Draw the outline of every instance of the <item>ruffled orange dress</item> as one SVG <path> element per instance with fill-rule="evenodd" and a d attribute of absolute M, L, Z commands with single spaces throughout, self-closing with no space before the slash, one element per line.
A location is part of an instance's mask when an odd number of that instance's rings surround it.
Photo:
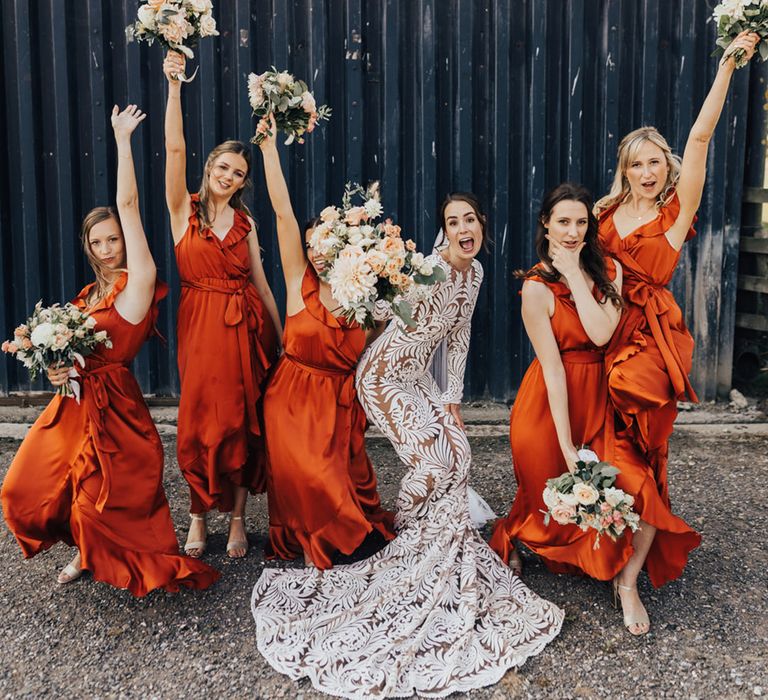
<path fill-rule="evenodd" d="M 158 282 L 153 303 L 143 322 L 133 325 L 120 316 L 113 302 L 128 280 L 123 273 L 112 292 L 91 310 L 98 330 L 106 330 L 114 346 L 110 349 L 100 345 L 86 360 L 85 368 L 81 370 L 81 401 L 56 395 L 28 432 L 11 465 L 2 486 L 2 503 L 5 520 L 21 547 L 25 557 L 31 557 L 61 540 L 79 549 L 83 568 L 90 571 L 94 579 L 142 596 L 157 588 L 176 592 L 181 586 L 204 589 L 220 578 L 217 570 L 180 553 L 162 484 L 163 462 L 162 444 L 139 387 L 128 366 L 154 328 L 159 300 L 167 295 L 166 284 Z M 83 309 L 93 284 L 82 290 L 74 302 Z"/>
<path fill-rule="evenodd" d="M 616 429 L 620 439 L 632 440 L 654 471 L 658 487 L 664 499 L 668 500 L 667 471 L 668 443 L 677 413 L 677 401 L 687 398 L 695 402 L 697 398 L 688 378 L 692 366 L 693 340 L 687 328 L 681 311 L 667 285 L 671 280 L 680 256 L 667 240 L 665 233 L 672 227 L 680 212 L 679 200 L 676 193 L 655 219 L 641 226 L 623 239 L 619 237 L 612 219 L 616 206 L 600 214 L 600 240 L 606 252 L 621 263 L 624 273 L 622 294 L 627 304 L 620 323 L 606 351 L 606 357 L 610 397 L 620 419 Z M 686 240 L 696 235 L 691 227 Z"/>
<path fill-rule="evenodd" d="M 233 226 L 222 241 L 209 229 L 201 229 L 196 215 L 199 199 L 196 194 L 191 197 L 193 209 L 186 232 L 175 248 L 182 289 L 177 318 L 178 358 L 181 387 L 178 417 L 177 453 L 179 466 L 190 487 L 192 513 L 201 513 L 216 508 L 224 512 L 232 511 L 236 486 L 246 486 L 253 493 L 265 491 L 265 453 L 261 423 L 261 399 L 268 371 L 276 355 L 277 337 L 273 323 L 251 279 L 251 269 L 247 237 L 250 231 L 250 219 L 242 212 L 236 210 Z"/>
<path fill-rule="evenodd" d="M 543 514 L 547 509 L 542 497 L 547 479 L 557 477 L 567 470 L 559 445 L 550 409 L 544 376 L 538 359 L 534 359 L 523 379 L 511 412 L 510 437 L 514 469 L 518 489 L 509 514 L 495 524 L 490 546 L 507 562 L 516 539 L 541 556 L 549 569 L 557 573 L 582 573 L 600 580 L 610 580 L 620 572 L 633 552 L 632 533 L 628 531 L 616 543 L 603 536 L 599 549 L 594 549 L 595 535 L 593 531 L 583 532 L 575 525 L 544 524 Z M 584 330 L 567 286 L 560 282 L 551 283 L 534 276 L 535 281 L 546 284 L 555 295 L 555 309 L 551 322 L 565 370 L 572 437 L 575 445 L 586 444 L 603 459 L 612 462 L 621 470 L 616 485 L 635 497 L 634 511 L 659 530 L 646 561 L 646 567 L 653 586 L 658 586 L 681 575 L 689 551 L 699 544 L 699 536 L 683 521 L 672 514 L 657 489 L 653 474 L 630 443 L 614 444 L 612 410 L 609 404 L 604 352 L 593 344 Z M 609 277 L 615 276 L 615 268 L 611 259 L 605 259 Z"/>
<path fill-rule="evenodd" d="M 394 538 L 393 513 L 382 510 L 374 471 L 365 449 L 366 418 L 357 398 L 354 386 L 355 367 L 365 345 L 365 332 L 356 324 L 348 325 L 330 313 L 319 299 L 319 282 L 314 269 L 308 264 L 302 283 L 303 310 L 285 319 L 284 352 L 268 385 L 264 400 L 265 425 L 269 460 L 268 479 L 269 531 L 268 558 L 294 559 L 307 550 L 318 569 L 330 569 L 335 551 L 351 554 L 374 528 L 387 540 Z"/>

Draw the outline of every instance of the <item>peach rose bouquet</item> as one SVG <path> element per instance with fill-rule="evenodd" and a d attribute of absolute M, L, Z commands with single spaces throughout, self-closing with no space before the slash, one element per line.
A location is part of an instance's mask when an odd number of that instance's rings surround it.
<path fill-rule="evenodd" d="M 585 532 L 591 529 L 596 531 L 594 549 L 599 549 L 600 538 L 603 534 L 615 542 L 628 528 L 634 532 L 639 528 L 639 515 L 633 511 L 634 497 L 615 487 L 616 476 L 621 472 L 618 468 L 600 460 L 595 453 L 583 448 L 578 451 L 579 460 L 573 473 L 567 472 L 556 478 L 549 479 L 542 495 L 547 510 L 543 512 L 545 526 L 552 520 L 561 525 L 573 524 Z"/>
<path fill-rule="evenodd" d="M 167 49 L 180 52 L 190 59 L 195 58 L 192 48 L 196 46 L 200 38 L 219 35 L 216 22 L 212 15 L 212 0 L 146 0 L 138 7 L 137 20 L 126 28 L 127 41 L 145 41 L 150 45 L 156 40 Z M 179 80 L 190 82 L 195 76 L 197 69 L 189 79 L 185 76 L 178 76 Z"/>
<path fill-rule="evenodd" d="M 306 83 L 297 79 L 289 73 L 284 71 L 279 72 L 272 66 L 272 70 L 259 74 L 251 73 L 248 77 L 248 95 L 253 114 L 258 120 L 255 134 L 250 141 L 259 145 L 266 135 L 271 135 L 269 115 L 273 113 L 278 131 L 282 131 L 288 135 L 285 145 L 295 142 L 304 143 L 304 134 L 312 132 L 319 121 L 328 120 L 332 110 L 326 105 L 318 106 Z"/>
<path fill-rule="evenodd" d="M 84 357 L 93 352 L 97 345 L 103 344 L 110 349 L 112 344 L 106 331 L 95 331 L 96 320 L 69 302 L 63 306 L 56 304 L 44 308 L 40 300 L 29 319 L 15 329 L 13 339 L 4 341 L 0 348 L 4 352 L 12 355 L 29 370 L 30 377 L 33 381 L 40 372 L 52 367 L 71 365 L 70 381 L 57 388 L 56 393 L 66 396 L 73 396 L 79 400 L 79 385 L 75 379 L 78 375 L 75 362 L 84 368 L 85 362 Z"/>
<path fill-rule="evenodd" d="M 341 307 L 345 318 L 369 329 L 374 324 L 374 305 L 378 315 L 386 315 L 387 309 L 409 326 L 415 326 L 411 301 L 433 284 L 446 278 L 444 271 L 418 252 L 413 240 L 403 240 L 400 228 L 389 219 L 376 223 L 383 213 L 377 182 L 364 190 L 359 184 L 347 183 L 341 207 L 327 206 L 320 214 L 321 222 L 315 227 L 309 242 L 316 260 L 322 265 L 321 278 L 330 284 L 334 298 Z M 353 204 L 353 199 L 360 197 L 361 204 Z"/>

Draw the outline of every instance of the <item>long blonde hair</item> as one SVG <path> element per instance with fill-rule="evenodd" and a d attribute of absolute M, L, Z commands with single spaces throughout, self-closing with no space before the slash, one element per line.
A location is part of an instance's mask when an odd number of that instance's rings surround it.
<path fill-rule="evenodd" d="M 649 142 L 657 146 L 663 151 L 668 167 L 667 179 L 657 199 L 656 205 L 657 209 L 669 203 L 673 195 L 680 174 L 681 162 L 680 157 L 673 153 L 665 138 L 661 135 L 655 127 L 645 126 L 628 133 L 621 141 L 618 148 L 616 173 L 610 190 L 608 194 L 596 202 L 594 211 L 596 215 L 626 200 L 630 192 L 630 187 L 626 174 L 628 167 L 635 159 L 639 150 L 644 144 Z"/>
<path fill-rule="evenodd" d="M 98 300 L 106 296 L 110 291 L 118 273 L 124 271 L 124 268 L 116 269 L 110 268 L 99 261 L 92 251 L 89 239 L 90 232 L 94 226 L 111 218 L 116 222 L 124 241 L 123 233 L 117 209 L 112 206 L 101 206 L 93 209 L 86 214 L 81 225 L 81 243 L 87 259 L 95 274 L 95 294 L 91 298 Z"/>
<path fill-rule="evenodd" d="M 198 192 L 199 202 L 196 213 L 201 231 L 205 228 L 211 228 L 212 222 L 209 217 L 209 178 L 214 163 L 218 157 L 224 153 L 232 153 L 243 157 L 247 165 L 246 177 L 242 188 L 230 197 L 229 203 L 233 208 L 251 216 L 249 209 L 242 201 L 242 195 L 244 190 L 251 185 L 250 177 L 251 165 L 251 158 L 250 151 L 242 142 L 234 140 L 227 140 L 214 148 L 209 154 L 206 160 L 202 181 Z"/>

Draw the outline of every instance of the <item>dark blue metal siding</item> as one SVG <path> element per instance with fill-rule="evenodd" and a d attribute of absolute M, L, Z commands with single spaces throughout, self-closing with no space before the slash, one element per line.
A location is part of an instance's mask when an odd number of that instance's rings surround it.
<path fill-rule="evenodd" d="M 520 320 L 518 288 L 511 271 L 532 264 L 532 237 L 538 205 L 545 190 L 565 179 L 582 181 L 601 196 L 611 184 L 618 142 L 625 133 L 643 124 L 655 124 L 679 153 L 716 70 L 710 1 L 682 0 L 218 0 L 215 11 L 222 36 L 202 42 L 197 52 L 198 78 L 184 89 L 189 189 L 196 191 L 207 152 L 225 138 L 249 139 L 253 128 L 245 87 L 246 74 L 276 65 L 307 79 L 319 100 L 333 106 L 334 116 L 302 145 L 283 149 L 282 156 L 297 213 L 301 221 L 341 195 L 345 181 L 381 179 L 385 207 L 424 250 L 431 247 L 437 230 L 436 209 L 446 192 L 457 189 L 476 191 L 486 205 L 495 246 L 481 258 L 487 273 L 474 321 L 474 336 L 467 376 L 468 396 L 512 397 L 531 355 Z M 123 28 L 134 17 L 137 0 L 4 0 L 0 5 L 0 85 L 5 99 L 0 107 L 0 133 L 7 135 L 6 154 L 0 162 L 0 328 L 5 338 L 41 296 L 47 303 L 71 297 L 89 277 L 78 243 L 79 222 L 87 209 L 114 199 L 115 165 L 109 114 L 112 103 L 138 102 L 150 115 L 133 140 L 144 219 L 161 276 L 172 284 L 159 321 L 168 344 L 150 343 L 134 366 L 145 392 L 177 394 L 174 311 L 178 303 L 178 282 L 163 195 L 163 118 L 165 91 L 160 48 L 125 43 Z M 710 151 L 708 181 L 700 213 L 697 239 L 686 247 L 672 288 L 684 308 L 697 344 L 693 374 L 696 387 L 707 399 L 730 386 L 736 274 L 745 148 L 749 138 L 746 117 L 750 95 L 747 69 L 738 74 Z M 284 293 L 269 205 L 255 148 L 252 207 L 259 224 L 266 268 L 278 301 Z M 0 392 L 33 389 L 17 362 L 0 361 Z"/>

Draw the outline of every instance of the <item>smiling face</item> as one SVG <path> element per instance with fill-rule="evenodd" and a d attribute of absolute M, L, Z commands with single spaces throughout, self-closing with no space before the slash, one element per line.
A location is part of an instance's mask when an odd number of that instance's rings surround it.
<path fill-rule="evenodd" d="M 309 244 L 310 239 L 314 231 L 314 225 L 305 229 L 305 241 L 308 261 L 318 275 L 324 270 L 324 264 L 322 260 L 315 257 L 315 251 Z"/>
<path fill-rule="evenodd" d="M 624 171 L 624 175 L 628 182 L 631 194 L 636 199 L 651 199 L 654 203 L 666 186 L 669 172 L 669 168 L 664 151 L 657 145 L 648 140 L 644 140 L 628 160 Z"/>
<path fill-rule="evenodd" d="M 448 241 L 448 247 L 447 252 L 449 261 L 460 266 L 470 263 L 478 254 L 483 243 L 483 225 L 477 213 L 471 204 L 462 200 L 456 200 L 448 203 L 444 210 L 443 225 L 445 235 Z"/>
<path fill-rule="evenodd" d="M 585 238 L 588 230 L 589 220 L 589 213 L 584 203 L 579 201 L 565 199 L 556 203 L 552 209 L 548 218 L 542 221 L 542 225 L 546 228 L 549 236 L 564 247 L 570 249 L 576 248 Z"/>
<path fill-rule="evenodd" d="M 88 244 L 90 253 L 93 259 L 106 268 L 113 270 L 125 267 L 125 245 L 122 231 L 118 222 L 112 216 L 93 225 L 88 233 Z"/>
<path fill-rule="evenodd" d="M 216 157 L 210 167 L 208 178 L 208 192 L 215 197 L 228 200 L 235 194 L 244 187 L 248 173 L 248 164 L 245 158 L 240 154 L 231 152 L 224 152 Z"/>

